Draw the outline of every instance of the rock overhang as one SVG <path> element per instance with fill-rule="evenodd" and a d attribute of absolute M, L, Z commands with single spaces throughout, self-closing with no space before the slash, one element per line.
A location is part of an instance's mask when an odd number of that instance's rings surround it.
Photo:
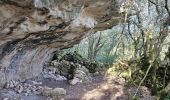
<path fill-rule="evenodd" d="M 71 46 L 79 42 L 84 36 L 90 32 L 101 31 L 110 28 L 115 25 L 116 25 L 120 22 L 122 18 L 118 11 L 118 4 L 113 0 L 85 0 L 87 1 L 81 0 L 33 0 L 3 0 L 0 4 L 0 65 L 2 72 L 1 71 L 3 81 L 9 81 L 15 79 L 24 80 L 39 75 L 42 71 L 44 64 L 50 60 L 54 51 L 60 49 L 66 48 Z M 5 84 L 1 80 L 0 84 Z"/>

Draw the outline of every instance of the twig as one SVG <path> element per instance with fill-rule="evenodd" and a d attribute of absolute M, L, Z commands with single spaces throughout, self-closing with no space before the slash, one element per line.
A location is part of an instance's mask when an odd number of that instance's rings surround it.
<path fill-rule="evenodd" d="M 167 72 L 167 68 L 165 68 L 165 70 L 163 82 L 163 86 L 165 87 L 166 76 Z"/>
<path fill-rule="evenodd" d="M 135 98 L 138 92 L 141 85 L 144 81 L 149 72 L 151 68 L 151 63 L 150 66 L 148 68 L 146 73 L 144 77 L 141 81 L 133 97 L 133 100 Z"/>

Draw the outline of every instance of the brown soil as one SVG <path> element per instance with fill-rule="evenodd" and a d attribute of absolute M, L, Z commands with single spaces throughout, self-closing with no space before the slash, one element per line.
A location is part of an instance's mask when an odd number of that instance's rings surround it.
<path fill-rule="evenodd" d="M 69 86 L 68 81 L 60 81 L 56 82 L 51 80 L 46 80 L 43 82 L 44 84 L 45 85 L 52 88 L 59 87 L 66 89 L 67 93 L 65 100 L 128 100 L 128 97 L 126 92 L 124 92 L 124 82 L 120 80 L 116 81 L 116 79 L 114 78 L 107 78 L 103 76 L 100 75 L 98 76 L 93 77 L 92 81 L 84 83 L 80 83 L 75 85 L 70 85 Z"/>

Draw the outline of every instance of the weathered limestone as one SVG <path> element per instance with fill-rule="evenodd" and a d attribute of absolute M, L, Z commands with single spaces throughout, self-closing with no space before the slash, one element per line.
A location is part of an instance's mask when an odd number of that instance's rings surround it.
<path fill-rule="evenodd" d="M 83 38 L 83 36 L 91 31 L 96 32 L 94 31 L 104 30 L 110 28 L 120 22 L 121 18 L 118 10 L 121 4 L 120 0 L 1 0 L 0 3 L 0 70 L 1 68 L 0 75 L 0 86 L 2 86 L 7 82 L 11 80 L 18 80 L 23 81 L 30 78 L 38 76 L 42 71 L 44 64 L 48 62 L 51 58 L 54 51 L 58 49 L 68 48 L 77 43 Z"/>

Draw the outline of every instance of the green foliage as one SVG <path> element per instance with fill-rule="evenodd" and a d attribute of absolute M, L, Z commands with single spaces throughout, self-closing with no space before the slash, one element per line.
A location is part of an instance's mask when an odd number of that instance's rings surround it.
<path fill-rule="evenodd" d="M 56 60 L 60 62 L 65 61 L 71 62 L 77 64 L 79 64 L 86 67 L 89 71 L 90 73 L 94 73 L 100 69 L 101 68 L 105 66 L 105 65 L 102 64 L 102 63 L 95 61 L 96 60 L 91 61 L 87 59 L 82 57 L 77 51 L 73 51 L 75 52 L 60 53 L 58 53 L 54 54 L 53 60 Z M 68 65 L 61 65 L 64 67 L 70 66 Z"/>
<path fill-rule="evenodd" d="M 99 50 L 97 54 L 94 62 L 86 60 L 86 62 L 91 62 L 86 66 L 92 73 L 96 71 L 98 65 L 95 61 L 102 62 L 107 63 L 114 66 L 108 69 L 108 72 L 113 75 L 119 75 L 131 79 L 132 83 L 139 84 L 145 75 L 148 68 L 151 64 L 151 68 L 146 78 L 142 84 L 148 87 L 153 91 L 151 92 L 155 94 L 164 88 L 169 83 L 170 79 L 170 66 L 168 63 L 170 59 L 170 49 L 168 53 L 167 51 L 169 46 L 170 40 L 170 35 L 168 32 L 169 30 L 162 26 L 164 22 L 161 22 L 166 14 L 164 10 L 163 6 L 156 6 L 148 1 L 146 0 L 139 1 L 135 1 L 141 6 L 142 6 L 141 11 L 132 16 L 131 15 L 128 19 L 129 22 L 118 25 L 109 30 L 98 32 L 94 34 L 94 39 L 97 39 L 100 32 L 102 36 L 101 42 L 106 42 L 103 47 Z M 81 43 L 73 47 L 70 51 L 76 51 L 86 58 L 88 57 L 88 40 L 86 37 Z M 164 5 L 162 0 L 157 0 L 158 5 Z M 166 95 L 162 95 L 162 98 L 170 97 Z M 123 60 L 123 64 L 118 62 Z M 128 68 L 124 65 L 127 64 Z M 149 12 L 148 10 L 148 6 L 149 4 Z M 159 11 L 160 8 L 163 11 Z"/>
<path fill-rule="evenodd" d="M 153 77 L 155 77 L 155 81 L 154 81 L 156 85 L 154 86 L 152 75 L 153 75 L 152 70 L 150 70 L 147 76 L 142 85 L 146 86 L 151 89 L 152 89 L 154 93 L 157 91 L 159 91 L 165 88 L 166 84 L 167 86 L 170 80 L 170 68 L 168 64 L 167 66 L 163 67 L 161 66 L 157 68 L 159 69 L 156 69 L 156 76 Z M 142 79 L 144 76 L 146 72 L 147 68 L 148 67 L 143 67 L 142 65 L 148 66 L 148 62 L 144 61 L 146 60 L 140 60 L 142 61 L 138 63 L 140 64 L 136 64 L 140 67 L 142 67 L 141 69 L 137 70 L 132 74 L 132 78 L 136 84 L 139 84 Z M 151 67 L 154 68 L 154 66 Z M 145 64 L 142 64 L 143 63 Z M 142 66 L 139 66 L 140 65 Z"/>
<path fill-rule="evenodd" d="M 157 98 L 157 100 L 170 100 L 170 91 L 168 92 L 162 91 L 164 92 L 161 92 Z"/>
<path fill-rule="evenodd" d="M 136 96 L 133 100 L 140 100 L 140 97 Z"/>
<path fill-rule="evenodd" d="M 91 73 L 95 73 L 98 66 L 98 65 L 99 64 L 94 61 L 90 62 L 89 62 L 86 68 L 89 69 L 90 74 Z"/>
<path fill-rule="evenodd" d="M 165 100 L 170 100 L 170 90 L 169 93 L 167 93 L 164 99 Z M 163 96 L 162 95 L 162 97 L 163 97 Z"/>

